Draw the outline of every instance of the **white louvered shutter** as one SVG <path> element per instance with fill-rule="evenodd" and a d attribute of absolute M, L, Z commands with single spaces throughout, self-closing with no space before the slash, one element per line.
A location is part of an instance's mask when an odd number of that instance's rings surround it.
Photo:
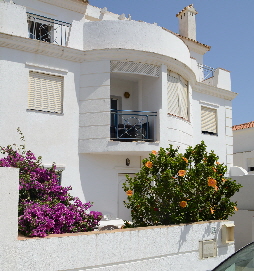
<path fill-rule="evenodd" d="M 212 108 L 201 106 L 201 128 L 202 132 L 206 132 L 213 133 L 217 134 L 217 110 Z"/>
<path fill-rule="evenodd" d="M 149 64 L 143 63 L 130 62 L 118 61 L 111 61 L 110 64 L 110 68 L 111 72 L 117 72 L 126 73 L 139 74 L 148 76 L 159 77 L 160 75 L 160 67 L 156 65 Z"/>
<path fill-rule="evenodd" d="M 178 80 L 174 74 L 170 74 L 168 73 L 167 91 L 168 93 L 168 113 L 179 116 L 178 115 L 179 113 L 178 98 Z"/>
<path fill-rule="evenodd" d="M 168 113 L 177 116 L 181 117 L 185 119 L 188 119 L 188 92 L 187 81 L 186 81 L 180 76 L 179 75 L 172 72 L 168 71 L 167 80 L 167 88 L 168 96 L 167 94 L 168 109 Z"/>
<path fill-rule="evenodd" d="M 29 76 L 29 81 L 28 104 L 28 108 L 34 110 L 49 112 L 56 113 L 62 113 L 63 77 L 49 74 L 42 73 L 38 72 L 30 71 Z"/>
<path fill-rule="evenodd" d="M 179 95 L 179 116 L 185 119 L 188 119 L 188 94 L 187 81 L 180 77 L 179 79 L 180 79 L 178 91 Z"/>

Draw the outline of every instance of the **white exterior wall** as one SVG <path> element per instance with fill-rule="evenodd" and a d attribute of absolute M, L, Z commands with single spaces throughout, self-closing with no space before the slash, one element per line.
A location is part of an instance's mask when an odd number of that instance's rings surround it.
<path fill-rule="evenodd" d="M 166 146 L 167 148 L 168 144 L 172 144 L 175 147 L 180 146 L 179 152 L 184 152 L 184 151 L 188 146 L 193 145 L 193 133 L 192 124 L 188 121 L 174 116 L 168 115 L 166 118 L 167 130 L 167 134 L 164 135 L 166 141 L 165 148 Z"/>
<path fill-rule="evenodd" d="M 254 128 L 248 128 L 246 129 L 242 129 L 234 131 L 233 130 L 234 138 L 234 153 L 246 152 L 253 151 L 254 149 L 254 144 L 253 140 L 254 132 Z"/>
<path fill-rule="evenodd" d="M 232 101 L 225 100 L 225 123 L 226 145 L 227 164 L 228 169 L 233 166 L 233 141 L 232 122 Z"/>
<path fill-rule="evenodd" d="M 196 52 L 190 51 L 190 56 L 193 58 L 195 58 L 191 60 L 196 62 L 192 67 L 193 70 L 194 66 L 197 67 L 197 63 L 203 64 L 203 55 Z"/>
<path fill-rule="evenodd" d="M 252 151 L 241 152 L 235 153 L 233 155 L 233 162 L 234 166 L 236 166 L 241 167 L 247 171 L 248 171 L 248 174 L 253 174 L 253 171 L 249 171 L 249 167 L 253 167 L 254 165 L 254 150 Z"/>
<path fill-rule="evenodd" d="M 80 154 L 80 171 L 81 181 L 86 200 L 89 201 L 94 202 L 94 206 L 90 209 L 100 211 L 104 214 L 111 214 L 115 217 L 118 217 L 118 183 L 119 179 L 117 175 L 122 174 L 137 173 L 140 169 L 140 156 L 134 156 L 130 154 L 126 155 L 111 155 L 103 154 L 105 155 L 91 154 Z M 126 158 L 130 158 L 130 166 L 126 166 Z"/>
<path fill-rule="evenodd" d="M 112 78 L 110 84 L 110 95 L 121 97 L 121 103 L 122 103 L 121 108 L 118 109 L 120 110 L 133 110 L 137 111 L 142 109 L 139 108 L 139 83 L 135 81 L 117 78 Z M 125 98 L 124 95 L 125 92 L 129 92 L 130 96 L 129 98 Z"/>
<path fill-rule="evenodd" d="M 83 143 L 90 139 L 109 139 L 110 135 L 110 67 L 110 61 L 95 61 L 93 62 L 86 62 L 82 64 L 80 80 L 80 121 L 79 136 L 81 148 L 86 146 Z"/>
<path fill-rule="evenodd" d="M 240 190 L 240 191 L 235 194 L 232 198 L 232 201 L 237 201 L 237 207 L 241 210 L 254 210 L 254 200 L 253 196 L 254 182 L 254 176 L 252 175 L 244 175 L 242 176 L 231 176 L 232 179 L 235 180 L 243 186 Z"/>
<path fill-rule="evenodd" d="M 226 113 L 225 100 L 220 98 L 207 95 L 194 91 L 193 92 L 193 107 L 192 105 L 193 113 L 193 127 L 195 127 L 194 132 L 194 145 L 198 144 L 203 139 L 207 147 L 208 151 L 214 150 L 215 154 L 219 156 L 221 162 L 222 162 L 229 166 L 232 166 L 232 161 L 228 165 L 227 156 L 227 147 L 223 148 L 220 146 L 225 146 L 231 143 L 225 132 L 226 117 Z M 201 106 L 205 106 L 213 108 L 217 110 L 217 131 L 218 135 L 202 134 L 201 129 Z M 230 118 L 230 113 L 229 116 Z"/>
<path fill-rule="evenodd" d="M 25 137 L 26 149 L 34 152 L 37 157 L 42 156 L 44 165 L 51 165 L 54 161 L 57 166 L 66 167 L 62 174 L 62 185 L 67 186 L 72 185 L 73 189 L 73 194 L 84 200 L 83 193 L 80 184 L 80 180 L 79 171 L 77 166 L 79 162 L 78 157 L 79 105 L 78 106 L 79 94 L 79 74 L 80 64 L 62 60 L 14 50 L 10 49 L 1 48 L 3 54 L 0 63 L 1 70 L 0 77 L 1 84 L 0 89 L 2 97 L 0 101 L 1 113 L 0 123 L 1 131 L 0 145 L 5 146 L 11 144 L 22 144 L 16 131 L 19 126 Z M 28 106 L 28 92 L 29 70 L 39 71 L 64 76 L 63 105 L 63 114 L 57 114 L 42 112 L 31 111 L 27 110 Z"/>
<path fill-rule="evenodd" d="M 252 138 L 253 140 L 254 132 L 254 128 L 245 128 L 247 129 L 234 130 L 233 133 L 233 141 L 234 145 L 233 150 L 233 162 L 234 166 L 236 166 L 241 167 L 247 171 L 248 171 L 248 174 L 253 174 L 253 171 L 249 171 L 249 167 L 254 167 L 254 144 Z"/>

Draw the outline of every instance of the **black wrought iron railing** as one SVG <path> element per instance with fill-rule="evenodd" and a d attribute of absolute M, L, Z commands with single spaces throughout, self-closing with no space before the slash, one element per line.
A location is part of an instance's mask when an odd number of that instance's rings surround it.
<path fill-rule="evenodd" d="M 40 40 L 45 42 L 54 43 L 56 44 L 65 46 L 67 42 L 71 23 L 69 23 L 50 18 L 43 16 L 27 12 L 29 38 L 34 39 Z"/>
<path fill-rule="evenodd" d="M 111 117 L 110 136 L 112 140 L 125 141 L 154 141 L 154 135 L 155 125 L 157 114 L 157 112 L 147 111 L 143 111 L 121 110 L 115 110 L 111 109 Z"/>

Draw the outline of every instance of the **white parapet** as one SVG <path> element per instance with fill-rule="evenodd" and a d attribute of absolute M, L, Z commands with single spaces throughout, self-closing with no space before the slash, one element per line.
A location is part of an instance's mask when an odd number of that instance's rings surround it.
<path fill-rule="evenodd" d="M 26 8 L 22 6 L 14 4 L 12 1 L 6 2 L 1 2 L 0 0 L 0 32 L 12 35 L 23 37 L 28 37 L 28 30 L 27 19 Z"/>
<path fill-rule="evenodd" d="M 77 21 L 73 21 L 71 27 L 70 26 L 70 31 L 69 35 L 68 42 L 67 46 L 76 49 L 83 50 L 83 22 Z"/>
<path fill-rule="evenodd" d="M 214 73 L 214 86 L 218 87 L 219 88 L 231 91 L 231 83 L 230 72 L 226 70 L 221 68 L 217 68 Z"/>
<path fill-rule="evenodd" d="M 149 23 L 125 20 L 107 20 L 103 21 L 88 22 L 84 23 L 84 50 L 105 49 L 111 49 L 115 48 L 128 49 L 147 52 L 150 52 L 162 55 L 168 56 L 185 64 L 189 67 L 191 67 L 190 55 L 188 47 L 184 43 L 183 41 L 170 32 L 164 30 L 160 27 Z"/>

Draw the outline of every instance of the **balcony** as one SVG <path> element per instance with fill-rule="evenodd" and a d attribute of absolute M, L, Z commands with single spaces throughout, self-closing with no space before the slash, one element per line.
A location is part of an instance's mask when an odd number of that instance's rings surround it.
<path fill-rule="evenodd" d="M 111 109 L 111 118 L 110 135 L 110 139 L 114 141 L 132 142 L 133 141 L 144 141 L 153 142 L 154 140 L 155 123 L 157 115 L 157 112 L 147 111 L 143 111 L 121 110 L 115 110 Z"/>
<path fill-rule="evenodd" d="M 224 69 L 220 68 L 214 68 L 198 63 L 197 64 L 197 70 L 198 68 L 197 75 L 197 81 L 207 85 L 212 86 L 226 90 L 232 91 L 231 90 L 231 85 L 230 72 Z"/>
<path fill-rule="evenodd" d="M 66 46 L 68 40 L 69 32 L 69 31 L 71 24 L 66 22 L 61 21 L 43 16 L 27 12 L 29 38 L 38 40 L 50 43 L 58 44 L 59 45 Z"/>
<path fill-rule="evenodd" d="M 198 64 L 198 68 L 200 72 L 199 71 L 200 76 L 199 81 L 206 84 L 210 85 L 214 85 L 214 74 L 216 69 L 205 65 L 204 64 L 196 63 Z"/>

